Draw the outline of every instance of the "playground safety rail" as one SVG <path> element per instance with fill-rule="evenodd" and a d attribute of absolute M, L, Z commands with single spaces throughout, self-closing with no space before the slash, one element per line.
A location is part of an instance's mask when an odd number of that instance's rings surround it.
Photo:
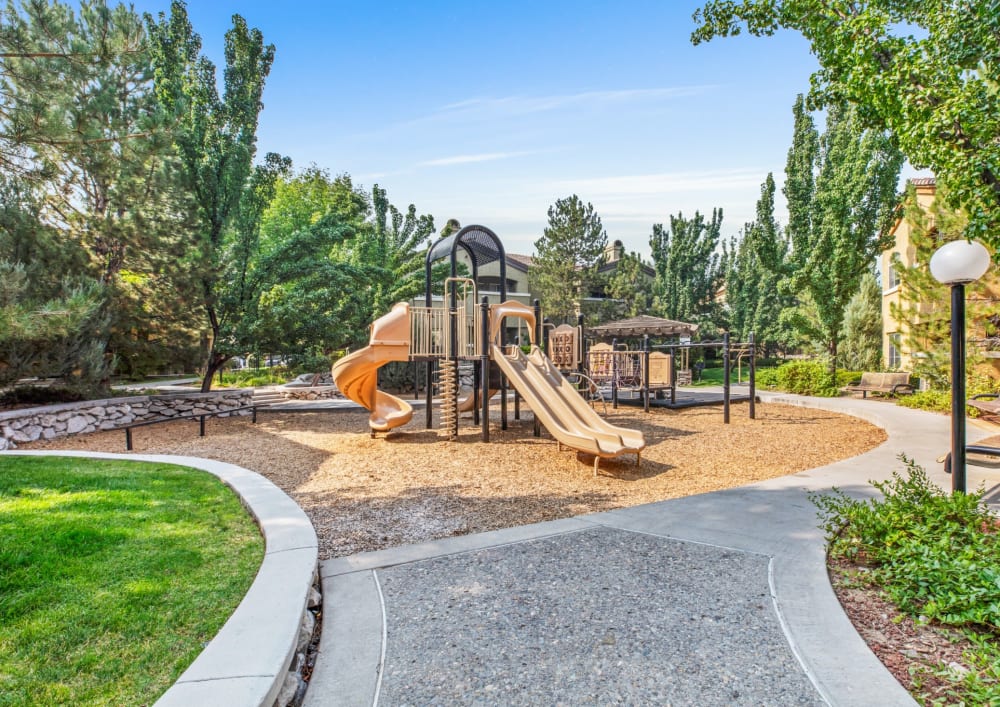
<path fill-rule="evenodd" d="M 205 419 L 211 417 L 232 416 L 232 413 L 251 409 L 251 422 L 256 425 L 258 412 L 268 412 L 270 405 L 249 405 L 220 411 L 165 417 L 131 424 L 120 429 L 124 429 L 126 436 L 126 451 L 133 451 L 132 429 L 181 420 L 199 419 L 199 437 L 205 437 Z M 274 409 L 273 412 L 297 412 L 293 409 Z M 322 411 L 321 407 L 309 411 Z"/>

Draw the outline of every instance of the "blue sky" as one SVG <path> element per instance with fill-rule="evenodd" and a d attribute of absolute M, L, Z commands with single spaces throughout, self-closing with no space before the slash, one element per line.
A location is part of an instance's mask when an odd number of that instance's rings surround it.
<path fill-rule="evenodd" d="M 667 223 L 671 214 L 724 209 L 724 235 L 733 235 L 753 216 L 760 186 L 769 170 L 781 186 L 792 126 L 791 107 L 816 65 L 805 41 L 790 32 L 766 39 L 737 37 L 691 46 L 692 13 L 701 3 L 684 0 L 596 2 L 363 2 L 191 0 L 187 11 L 208 57 L 222 65 L 223 36 L 236 11 L 276 46 L 276 59 L 266 86 L 258 136 L 258 155 L 271 151 L 291 157 L 298 170 L 314 164 L 334 174 L 347 173 L 364 188 L 378 183 L 400 209 L 413 202 L 420 213 L 432 213 L 439 229 L 448 218 L 489 226 L 500 236 L 509 252 L 530 253 L 545 227 L 549 205 L 574 193 L 593 204 L 610 236 L 646 256 L 653 223 Z M 167 11 L 170 0 L 143 0 L 133 3 L 138 11 Z M 785 221 L 784 203 L 779 193 L 779 220 Z"/>

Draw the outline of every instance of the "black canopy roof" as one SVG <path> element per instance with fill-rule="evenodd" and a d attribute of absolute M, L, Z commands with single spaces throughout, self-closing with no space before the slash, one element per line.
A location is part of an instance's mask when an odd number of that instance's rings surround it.
<path fill-rule="evenodd" d="M 698 330 L 698 325 L 646 315 L 639 316 L 623 320 L 616 321 L 589 328 L 587 332 L 600 338 L 623 337 L 637 337 L 645 335 L 654 336 L 673 336 L 678 335 L 689 336 Z"/>
<path fill-rule="evenodd" d="M 451 235 L 443 237 L 433 244 L 427 253 L 426 264 L 426 272 L 427 282 L 426 297 L 427 307 L 431 304 L 431 271 L 433 262 L 445 258 L 450 258 L 452 277 L 456 275 L 456 254 L 459 248 L 463 249 L 469 257 L 472 264 L 472 278 L 478 282 L 478 271 L 480 266 L 496 261 L 500 262 L 500 281 L 501 299 L 506 299 L 506 258 L 503 246 L 497 235 L 487 227 L 479 225 L 470 225 Z"/>

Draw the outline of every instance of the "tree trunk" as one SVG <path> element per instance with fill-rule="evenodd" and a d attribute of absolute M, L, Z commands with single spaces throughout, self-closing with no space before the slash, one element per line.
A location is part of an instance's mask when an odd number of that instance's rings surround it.
<path fill-rule="evenodd" d="M 200 392 L 210 392 L 214 376 L 232 357 L 214 352 L 211 352 L 206 366 L 206 370 L 201 387 Z"/>
<path fill-rule="evenodd" d="M 206 308 L 211 330 L 211 339 L 209 343 L 209 350 L 206 362 L 206 369 L 200 392 L 210 392 L 214 375 L 230 358 L 218 353 L 215 349 L 215 345 L 219 340 L 220 324 L 215 310 L 208 295 L 210 288 L 207 282 L 203 281 L 206 294 Z"/>
<path fill-rule="evenodd" d="M 837 388 L 837 378 L 836 374 L 837 370 L 837 357 L 838 347 L 836 339 L 835 339 L 829 344 L 831 385 L 833 388 Z"/>

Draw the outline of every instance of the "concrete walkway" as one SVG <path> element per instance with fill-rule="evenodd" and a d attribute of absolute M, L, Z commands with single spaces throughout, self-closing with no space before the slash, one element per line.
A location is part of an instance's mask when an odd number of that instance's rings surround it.
<path fill-rule="evenodd" d="M 949 418 L 874 401 L 761 395 L 767 401 L 818 407 L 867 419 L 886 430 L 890 440 L 871 452 L 823 467 L 745 487 L 569 519 L 361 554 L 322 562 L 324 617 L 322 643 L 305 705 L 639 705 L 911 705 L 915 703 L 870 652 L 841 609 L 826 575 L 824 541 L 808 493 L 836 486 L 851 494 L 871 495 L 870 479 L 886 479 L 903 465 L 896 457 L 902 452 L 924 466 L 943 487 L 951 484 L 936 459 L 949 449 Z M 969 467 L 969 489 L 985 483 L 996 500 L 1000 471 Z M 989 434 L 985 429 L 970 425 L 969 442 Z"/>

